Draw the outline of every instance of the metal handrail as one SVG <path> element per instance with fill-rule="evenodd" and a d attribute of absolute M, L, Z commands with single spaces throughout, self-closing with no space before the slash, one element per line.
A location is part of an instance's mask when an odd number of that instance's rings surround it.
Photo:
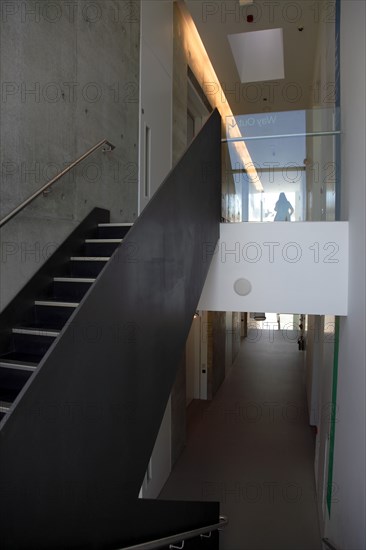
<path fill-rule="evenodd" d="M 90 155 L 96 150 L 104 145 L 108 147 L 104 152 L 111 151 L 115 149 L 114 145 L 106 139 L 103 139 L 91 148 L 85 153 L 58 174 L 44 185 L 40 189 L 34 193 L 19 205 L 12 211 L 1 220 L 0 221 L 0 228 L 4 225 L 9 221 L 41 194 L 47 190 L 50 186 L 60 179 L 77 165 Z"/>
<path fill-rule="evenodd" d="M 172 545 L 178 542 L 182 542 L 188 539 L 194 538 L 207 533 L 218 530 L 222 530 L 228 523 L 228 518 L 225 516 L 220 516 L 219 523 L 185 532 L 155 540 L 131 546 L 121 548 L 120 550 L 152 550 L 160 548 L 163 546 Z"/>
<path fill-rule="evenodd" d="M 331 550 L 337 550 L 335 546 L 328 540 L 330 539 L 324 538 L 322 540 L 323 544 L 324 544 Z"/>

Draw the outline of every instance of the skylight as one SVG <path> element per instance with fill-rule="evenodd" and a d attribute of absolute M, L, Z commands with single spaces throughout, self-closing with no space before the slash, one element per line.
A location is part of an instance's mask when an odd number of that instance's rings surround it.
<path fill-rule="evenodd" d="M 284 72 L 283 28 L 273 29 L 235 34 L 228 35 L 228 39 L 230 44 L 241 82 L 243 83 L 282 79 L 285 77 Z"/>

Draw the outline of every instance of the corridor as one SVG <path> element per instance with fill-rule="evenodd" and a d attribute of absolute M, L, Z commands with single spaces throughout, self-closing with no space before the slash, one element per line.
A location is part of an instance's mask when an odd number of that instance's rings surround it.
<path fill-rule="evenodd" d="M 160 495 L 162 499 L 218 500 L 221 504 L 221 513 L 229 518 L 229 526 L 221 534 L 220 550 L 321 550 L 321 543 L 317 517 L 314 474 L 314 434 L 308 423 L 304 378 L 304 353 L 299 351 L 295 333 L 279 331 L 250 331 L 247 338 L 242 342 L 239 354 L 221 388 L 211 402 L 194 401 L 188 408 L 187 445 Z"/>

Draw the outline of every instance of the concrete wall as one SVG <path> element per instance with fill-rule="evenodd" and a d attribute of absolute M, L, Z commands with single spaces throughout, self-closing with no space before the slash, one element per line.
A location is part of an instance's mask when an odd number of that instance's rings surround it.
<path fill-rule="evenodd" d="M 140 0 L 108 0 L 64 2 L 60 0 L 49 2 L 10 0 L 2 4 L 0 56 L 1 76 L 1 133 L 0 162 L 2 174 L 1 183 L 1 216 L 6 214 L 64 167 L 106 136 L 118 147 L 110 156 L 97 152 L 70 176 L 66 176 L 46 197 L 42 196 L 2 230 L 1 289 L 1 308 L 5 306 L 53 250 L 94 206 L 110 208 L 113 221 L 133 221 L 137 213 L 137 187 L 138 133 Z"/>
<path fill-rule="evenodd" d="M 342 217 L 349 220 L 350 228 L 350 257 L 349 316 L 340 322 L 339 368 L 337 403 L 337 420 L 335 438 L 334 474 L 333 480 L 337 487 L 336 502 L 332 502 L 332 511 L 326 531 L 337 547 L 352 550 L 366 548 L 365 465 L 366 461 L 365 424 L 365 343 L 366 321 L 365 305 L 366 301 L 365 288 L 366 273 L 365 266 L 365 206 L 366 202 L 365 185 L 366 164 L 365 160 L 366 140 L 365 134 L 366 120 L 365 98 L 366 94 L 365 74 L 366 56 L 365 32 L 366 4 L 357 0 L 341 0 L 341 93 L 342 141 Z"/>

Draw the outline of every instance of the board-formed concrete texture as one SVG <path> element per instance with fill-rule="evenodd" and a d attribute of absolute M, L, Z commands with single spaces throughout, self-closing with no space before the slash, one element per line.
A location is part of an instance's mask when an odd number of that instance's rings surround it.
<path fill-rule="evenodd" d="M 137 215 L 138 177 L 139 67 L 140 43 L 140 0 L 109 0 L 64 2 L 60 0 L 46 3 L 29 0 L 25 2 L 4 2 L 0 24 L 1 109 L 0 160 L 2 172 L 0 194 L 1 200 L 0 217 L 4 216 L 84 152 L 105 137 L 117 146 L 113 153 L 96 152 L 71 173 L 54 185 L 50 193 L 37 199 L 2 231 L 1 304 L 2 309 L 38 268 L 48 245 L 60 244 L 78 223 L 96 206 L 110 209 L 113 222 L 132 222 Z M 38 247 L 41 252 L 30 253 Z"/>
<path fill-rule="evenodd" d="M 312 314 L 347 315 L 348 299 L 348 222 L 277 222 L 273 223 L 245 223 L 221 224 L 220 239 L 216 247 L 208 242 L 202 252 L 202 261 L 212 261 L 198 307 L 203 310 L 220 311 L 257 311 Z"/>

